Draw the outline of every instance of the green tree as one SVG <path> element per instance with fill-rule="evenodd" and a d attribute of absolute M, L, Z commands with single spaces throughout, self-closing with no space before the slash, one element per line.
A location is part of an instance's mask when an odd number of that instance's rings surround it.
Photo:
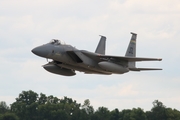
<path fill-rule="evenodd" d="M 119 120 L 120 118 L 120 113 L 118 109 L 116 107 L 116 109 L 110 112 L 110 120 Z"/>
<path fill-rule="evenodd" d="M 82 106 L 74 100 L 70 98 L 66 97 L 65 97 L 61 99 L 58 98 L 53 96 L 54 95 L 47 96 L 41 92 L 40 96 L 36 93 L 30 90 L 28 91 L 23 91 L 19 95 L 15 102 L 11 104 L 11 108 L 8 107 L 5 102 L 0 102 L 0 120 L 180 120 L 180 111 L 170 108 L 166 108 L 163 104 L 163 103 L 157 100 L 154 101 L 153 104 L 152 110 L 145 113 L 142 108 L 125 109 L 121 111 L 120 112 L 117 108 L 111 111 L 107 110 L 109 109 L 105 107 L 99 107 L 95 112 L 92 105 L 90 105 L 90 100 L 88 99 L 85 100 L 83 105 Z"/>
<path fill-rule="evenodd" d="M 131 110 L 129 109 L 125 109 L 121 111 L 120 114 L 120 120 L 130 120 L 130 118 Z"/>
<path fill-rule="evenodd" d="M 83 101 L 85 102 L 84 103 L 81 107 L 84 111 L 85 109 L 85 112 L 89 115 L 93 114 L 94 113 L 94 109 L 93 106 L 90 105 L 90 101 L 91 100 L 87 99 Z"/>
<path fill-rule="evenodd" d="M 166 108 L 163 104 L 163 103 L 157 100 L 156 99 L 153 103 L 153 108 L 151 109 L 152 115 L 151 116 L 152 120 L 165 120 L 167 118 L 166 113 Z"/>
<path fill-rule="evenodd" d="M 153 109 L 152 107 L 151 111 L 147 111 L 146 114 L 148 118 L 148 120 L 155 120 L 159 119 L 164 120 L 180 120 L 180 112 L 178 110 L 174 109 L 174 110 L 171 108 L 166 108 L 164 104 L 163 106 L 163 103 L 157 100 L 156 99 L 153 103 Z"/>
<path fill-rule="evenodd" d="M 21 120 L 32 120 L 37 119 L 37 115 L 38 115 L 37 111 L 38 103 L 37 104 L 38 98 L 38 94 L 30 90 L 28 91 L 24 91 L 21 93 L 20 93 L 18 98 L 16 98 L 16 102 L 14 102 L 11 106 L 11 111 L 18 115 L 18 116 L 20 119 Z"/>
<path fill-rule="evenodd" d="M 1 114 L 6 112 L 9 111 L 9 107 L 7 106 L 6 102 L 2 101 L 0 103 L 0 112 Z"/>
<path fill-rule="evenodd" d="M 0 115 L 0 120 L 19 120 L 19 118 L 13 113 L 7 113 L 3 114 L 1 117 Z"/>
<path fill-rule="evenodd" d="M 120 119 L 118 120 L 147 120 L 147 118 L 145 112 L 144 113 L 143 109 L 139 108 L 133 108 L 132 110 L 128 109 L 121 110 L 123 111 L 121 112 L 120 113 Z"/>
<path fill-rule="evenodd" d="M 144 113 L 143 109 L 139 108 L 135 109 L 137 108 L 133 108 L 130 114 L 130 118 L 133 120 L 147 120 L 147 118 L 145 112 Z"/>
<path fill-rule="evenodd" d="M 110 116 L 110 110 L 109 112 L 108 108 L 104 107 L 99 107 L 98 110 L 95 111 L 94 115 L 91 116 L 91 119 L 94 120 L 109 120 Z"/>
<path fill-rule="evenodd" d="M 57 120 L 61 119 L 59 120 L 63 119 L 61 120 L 68 119 L 69 117 L 69 116 L 66 112 L 66 111 L 61 108 L 63 108 L 63 104 L 59 103 L 60 104 L 56 104 L 46 103 L 48 104 L 39 105 L 38 107 L 39 119 L 46 120 Z"/>
<path fill-rule="evenodd" d="M 44 104 L 48 103 L 47 102 L 47 96 L 45 94 L 41 93 L 40 94 L 40 98 L 39 96 L 38 103 L 39 105 Z"/>
<path fill-rule="evenodd" d="M 166 108 L 165 112 L 166 116 L 166 119 L 169 120 L 180 120 L 180 111 L 179 111 L 175 109 L 174 110 L 171 108 Z"/>
<path fill-rule="evenodd" d="M 58 104 L 59 103 L 59 99 L 58 98 L 53 96 L 54 95 L 51 95 L 47 97 L 47 102 L 53 104 Z"/>
<path fill-rule="evenodd" d="M 47 103 L 45 102 L 47 104 L 39 104 L 38 109 L 39 119 L 41 119 L 46 120 L 44 119 L 51 120 L 56 120 L 54 119 L 62 120 L 60 119 L 64 120 L 68 119 L 69 120 L 82 120 L 84 119 L 83 114 L 80 109 L 80 104 L 76 103 L 76 101 L 74 101 L 70 98 L 64 97 L 63 99 L 59 99 L 56 97 L 51 96 L 53 95 L 46 97 L 45 95 L 41 95 L 44 97 L 42 98 L 47 98 Z M 42 103 L 41 101 L 40 103 Z"/>

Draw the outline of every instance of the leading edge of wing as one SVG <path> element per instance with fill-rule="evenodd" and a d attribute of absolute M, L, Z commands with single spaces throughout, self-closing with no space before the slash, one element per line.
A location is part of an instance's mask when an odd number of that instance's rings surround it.
<path fill-rule="evenodd" d="M 135 57 L 131 57 L 117 56 L 104 55 L 90 52 L 89 51 L 81 50 L 82 53 L 88 56 L 93 58 L 94 57 L 98 58 L 99 59 L 103 59 L 101 60 L 106 59 L 111 59 L 120 60 L 121 61 L 122 60 L 131 62 L 140 61 L 160 61 L 163 59 L 161 58 L 147 58 Z"/>
<path fill-rule="evenodd" d="M 131 62 L 140 61 L 160 61 L 163 59 L 161 58 L 148 58 L 134 57 L 130 57 L 116 56 L 110 56 L 102 55 L 100 55 L 96 57 L 99 57 L 100 59 L 107 58 L 112 59 L 123 60 Z"/>

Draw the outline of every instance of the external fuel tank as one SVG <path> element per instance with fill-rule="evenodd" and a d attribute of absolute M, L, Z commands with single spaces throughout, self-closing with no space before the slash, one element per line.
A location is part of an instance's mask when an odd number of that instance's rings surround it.
<path fill-rule="evenodd" d="M 43 64 L 43 68 L 49 72 L 56 74 L 67 76 L 72 76 L 77 74 L 73 71 L 74 70 L 63 68 L 62 68 L 54 64 L 49 63 L 44 65 Z"/>
<path fill-rule="evenodd" d="M 130 70 L 126 67 L 124 67 L 118 64 L 112 63 L 113 62 L 102 61 L 104 62 L 99 62 L 98 65 L 103 69 L 110 72 L 121 74 L 128 72 Z"/>

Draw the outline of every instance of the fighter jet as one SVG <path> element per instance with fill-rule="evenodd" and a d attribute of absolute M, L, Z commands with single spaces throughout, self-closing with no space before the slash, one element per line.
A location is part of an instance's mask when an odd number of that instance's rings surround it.
<path fill-rule="evenodd" d="M 84 50 L 79 50 L 74 47 L 70 45 L 66 44 L 62 41 L 57 39 L 53 39 L 48 43 L 37 47 L 33 49 L 32 50 L 33 53 L 41 57 L 48 59 L 52 59 L 52 61 L 44 65 L 43 66 L 44 69 L 52 73 L 67 76 L 72 76 L 76 75 L 75 71 L 78 71 L 83 72 L 86 74 L 102 74 L 106 75 L 117 74 L 122 74 L 126 73 L 130 71 L 134 71 L 155 70 L 161 70 L 163 69 L 155 68 L 137 68 L 136 66 L 136 62 L 143 61 L 160 61 L 163 59 L 159 58 L 150 58 L 136 57 L 136 42 L 137 34 L 131 32 L 132 36 L 129 43 L 125 56 L 119 56 L 105 55 L 106 40 L 106 36 L 101 36 L 100 40 L 96 49 L 95 52 L 91 52 Z"/>

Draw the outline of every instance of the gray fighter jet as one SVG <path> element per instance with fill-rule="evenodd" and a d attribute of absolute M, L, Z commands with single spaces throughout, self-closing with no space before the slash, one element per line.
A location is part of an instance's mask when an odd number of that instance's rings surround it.
<path fill-rule="evenodd" d="M 139 61 L 160 61 L 163 59 L 159 58 L 146 58 L 136 57 L 136 42 L 137 34 L 135 33 L 131 33 L 132 35 L 129 45 L 126 52 L 125 56 L 117 56 L 105 55 L 106 37 L 102 36 L 101 37 L 98 45 L 95 51 L 95 53 L 84 50 L 79 50 L 74 47 L 70 45 L 65 44 L 65 42 L 56 39 L 52 39 L 49 43 L 39 46 L 33 49 L 32 52 L 37 55 L 48 59 L 52 59 L 52 61 L 44 65 L 43 64 L 44 70 L 45 69 L 50 72 L 53 73 L 66 76 L 71 76 L 76 75 L 75 71 L 78 71 L 83 72 L 87 74 L 102 74 L 106 75 L 117 74 L 121 74 L 126 73 L 130 71 L 134 71 L 153 70 L 161 70 L 163 69 L 153 68 L 136 68 L 136 67 L 135 63 Z"/>

